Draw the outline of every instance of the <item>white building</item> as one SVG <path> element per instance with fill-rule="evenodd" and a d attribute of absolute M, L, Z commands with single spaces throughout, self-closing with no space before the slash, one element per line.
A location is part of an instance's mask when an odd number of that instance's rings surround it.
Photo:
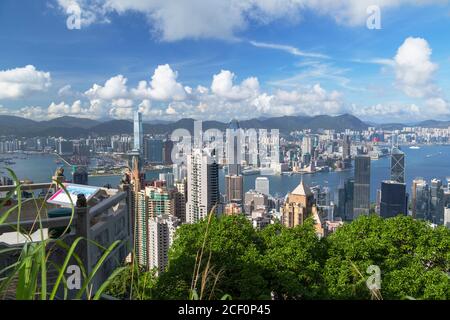
<path fill-rule="evenodd" d="M 167 266 L 169 249 L 173 242 L 176 229 L 180 222 L 174 215 L 164 215 L 150 218 L 148 222 L 149 234 L 149 269 L 157 269 L 158 273 L 163 272 Z"/>
<path fill-rule="evenodd" d="M 255 189 L 256 191 L 266 195 L 270 195 L 269 191 L 270 191 L 269 179 L 266 177 L 257 177 L 255 180 Z"/>
<path fill-rule="evenodd" d="M 208 163 L 208 156 L 199 149 L 193 149 L 191 154 L 187 156 L 187 193 L 188 195 L 186 205 L 186 219 L 187 223 L 194 223 L 206 217 L 211 210 L 220 202 L 219 182 L 218 173 L 218 165 L 214 160 L 210 159 L 210 163 Z M 217 207 L 215 211 L 217 213 Z"/>

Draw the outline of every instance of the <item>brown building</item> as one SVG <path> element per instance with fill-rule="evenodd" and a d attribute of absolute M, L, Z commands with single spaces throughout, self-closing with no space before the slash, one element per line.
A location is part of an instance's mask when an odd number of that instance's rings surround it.
<path fill-rule="evenodd" d="M 226 175 L 225 179 L 226 197 L 226 201 L 229 203 L 235 203 L 242 204 L 243 202 L 244 195 L 243 194 L 243 176 L 241 175 Z"/>
<path fill-rule="evenodd" d="M 304 220 L 309 217 L 313 215 L 313 211 L 318 211 L 314 205 L 314 196 L 309 187 L 304 183 L 303 178 L 300 183 L 292 192 L 288 194 L 286 201 L 284 205 L 281 209 L 282 217 L 282 223 L 287 227 L 294 227 L 303 224 Z"/>

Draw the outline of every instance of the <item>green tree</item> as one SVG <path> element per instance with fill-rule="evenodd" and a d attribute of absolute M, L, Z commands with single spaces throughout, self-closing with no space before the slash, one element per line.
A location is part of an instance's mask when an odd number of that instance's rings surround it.
<path fill-rule="evenodd" d="M 200 270 L 210 270 L 209 275 L 204 282 L 199 281 L 196 289 L 198 293 L 202 290 L 208 293 L 205 297 L 214 298 L 219 298 L 228 293 L 234 299 L 247 299 L 270 298 L 270 292 L 267 281 L 265 280 L 261 263 L 260 241 L 256 232 L 249 221 L 243 216 L 225 216 L 221 218 L 212 217 L 209 223 L 206 219 L 194 224 L 183 225 L 176 233 L 176 237 L 169 255 L 169 262 L 167 271 L 160 276 L 157 286 L 158 298 L 179 299 L 184 299 L 188 297 L 194 275 L 194 269 L 197 261 L 201 266 Z M 199 257 L 199 249 L 204 246 L 203 256 Z"/>
<path fill-rule="evenodd" d="M 270 288 L 272 289 L 276 297 L 280 299 L 311 299 L 323 297 L 324 288 L 323 284 L 322 271 L 326 256 L 326 249 L 323 243 L 316 235 L 312 220 L 307 220 L 305 224 L 292 228 L 287 228 L 279 224 L 269 226 L 261 232 L 261 237 L 264 242 L 265 249 L 263 257 L 263 264 L 265 268 L 265 274 L 268 279 Z"/>
<path fill-rule="evenodd" d="M 381 270 L 381 292 L 384 299 L 402 299 L 408 297 L 419 299 L 445 299 L 450 297 L 448 289 L 449 283 L 447 274 L 449 270 L 450 236 L 449 230 L 443 227 L 433 228 L 423 221 L 416 221 L 409 217 L 403 216 L 387 219 L 374 215 L 360 217 L 351 223 L 345 225 L 339 229 L 332 235 L 326 239 L 329 256 L 325 265 L 324 276 L 329 298 L 345 299 L 363 299 L 370 298 L 371 294 L 366 285 L 366 270 L 369 265 L 378 265 Z"/>

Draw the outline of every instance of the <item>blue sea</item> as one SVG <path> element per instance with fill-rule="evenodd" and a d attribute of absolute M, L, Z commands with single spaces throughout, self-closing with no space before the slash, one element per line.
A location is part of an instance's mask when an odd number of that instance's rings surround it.
<path fill-rule="evenodd" d="M 401 148 L 405 153 L 405 172 L 408 191 L 410 191 L 412 180 L 417 177 L 421 177 L 428 180 L 435 178 L 441 179 L 446 184 L 446 177 L 450 177 L 450 146 L 423 146 L 419 149 L 411 149 L 406 147 Z M 20 179 L 28 179 L 34 182 L 49 182 L 57 167 L 54 156 L 47 154 L 34 154 L 25 156 L 21 155 L 14 159 L 15 164 L 10 166 L 16 173 Z M 338 187 L 343 184 L 345 180 L 353 176 L 353 170 L 348 171 L 319 173 L 304 175 L 304 179 L 307 184 L 311 186 L 320 185 L 329 187 L 332 192 L 336 192 Z M 389 179 L 390 171 L 390 159 L 386 157 L 378 160 L 372 160 L 371 165 L 371 200 L 375 202 L 377 189 L 380 188 L 381 181 Z M 300 181 L 300 175 L 276 175 L 274 176 L 267 176 L 270 183 L 270 193 L 275 196 L 284 196 L 295 188 Z M 89 185 L 102 186 L 109 184 L 116 187 L 119 182 L 121 176 L 89 176 Z M 248 175 L 244 177 L 244 192 L 254 188 L 255 179 L 259 175 Z M 157 170 L 146 172 L 147 179 L 157 179 L 160 172 L 165 172 L 168 170 Z M 221 192 L 224 192 L 224 173 L 222 169 L 220 173 L 220 186 Z M 2 168 L 6 165 L 0 162 L 0 175 L 7 175 L 7 172 Z M 0 155 L 0 158 L 10 158 L 12 155 Z M 65 172 L 70 173 L 70 168 L 67 167 Z"/>

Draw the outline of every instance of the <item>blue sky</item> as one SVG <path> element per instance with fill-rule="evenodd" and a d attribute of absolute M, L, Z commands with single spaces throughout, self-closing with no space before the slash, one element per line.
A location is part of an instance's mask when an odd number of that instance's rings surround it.
<path fill-rule="evenodd" d="M 1 0 L 0 8 L 0 114 L 11 114 L 40 119 L 71 115 L 100 119 L 113 118 L 131 118 L 132 110 L 141 109 L 146 120 L 159 119 L 173 120 L 186 117 L 225 120 L 263 116 L 333 114 L 351 113 L 363 119 L 378 122 L 402 121 L 411 122 L 426 119 L 450 119 L 450 6 L 448 1 L 428 1 L 425 6 L 406 0 L 352 0 L 342 1 L 282 0 L 172 1 L 146 0 Z M 381 29 L 370 29 L 365 25 L 369 15 L 365 9 L 372 4 L 379 5 L 381 16 Z M 80 8 L 80 29 L 69 29 L 66 22 L 74 8 Z"/>

